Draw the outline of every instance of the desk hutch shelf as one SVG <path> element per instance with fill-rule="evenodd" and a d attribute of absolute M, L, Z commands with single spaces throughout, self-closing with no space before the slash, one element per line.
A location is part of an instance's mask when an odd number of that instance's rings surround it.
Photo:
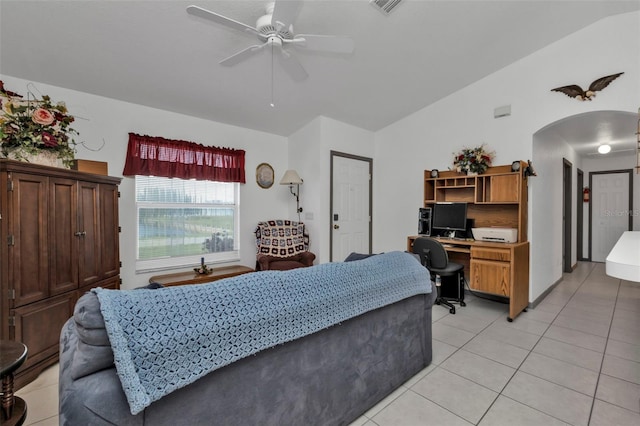
<path fill-rule="evenodd" d="M 424 206 L 429 207 L 438 202 L 464 202 L 468 203 L 467 217 L 474 220 L 474 227 L 499 227 L 514 228 L 518 230 L 518 242 L 527 242 L 527 180 L 522 171 L 527 167 L 527 163 L 521 161 L 519 170 L 514 172 L 511 165 L 491 167 L 483 174 L 475 176 L 469 176 L 453 171 L 440 172 L 439 177 L 431 178 L 431 170 L 424 170 Z"/>

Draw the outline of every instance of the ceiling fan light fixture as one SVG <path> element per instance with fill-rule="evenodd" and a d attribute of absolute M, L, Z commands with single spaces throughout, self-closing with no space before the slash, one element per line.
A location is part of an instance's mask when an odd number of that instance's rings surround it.
<path fill-rule="evenodd" d="M 402 0 L 370 0 L 369 3 L 384 14 L 388 16 L 391 12 Z"/>
<path fill-rule="evenodd" d="M 601 154 L 606 154 L 610 152 L 611 150 L 611 146 L 608 144 L 603 144 L 598 147 L 598 152 Z"/>
<path fill-rule="evenodd" d="M 265 46 L 271 46 L 272 83 L 273 87 L 273 66 L 274 46 L 279 49 L 278 59 L 284 70 L 295 81 L 301 81 L 307 78 L 308 74 L 291 50 L 286 50 L 285 45 L 294 45 L 298 48 L 331 53 L 353 53 L 354 45 L 352 38 L 343 36 L 308 34 L 294 34 L 293 29 L 295 20 L 303 3 L 302 1 L 280 0 L 269 2 L 265 9 L 266 14 L 258 18 L 254 27 L 219 14 L 193 5 L 187 7 L 188 14 L 212 21 L 228 28 L 256 35 L 261 42 L 260 44 L 248 47 L 221 61 L 220 64 L 226 66 L 233 66 L 255 55 Z"/>

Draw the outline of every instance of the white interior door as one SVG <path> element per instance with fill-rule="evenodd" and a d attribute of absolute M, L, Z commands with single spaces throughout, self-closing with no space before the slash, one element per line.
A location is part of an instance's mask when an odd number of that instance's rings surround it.
<path fill-rule="evenodd" d="M 371 219 L 370 210 L 371 206 L 370 199 L 370 161 L 341 156 L 333 154 L 332 158 L 333 162 L 332 181 L 332 205 L 331 222 L 332 242 L 331 261 L 343 261 L 351 252 L 370 253 L 370 223 Z"/>
<path fill-rule="evenodd" d="M 599 262 L 604 262 L 607 256 L 624 231 L 629 230 L 629 173 L 592 174 L 592 181 L 591 195 L 592 203 L 592 215 L 591 219 L 592 225 L 592 261 Z"/>

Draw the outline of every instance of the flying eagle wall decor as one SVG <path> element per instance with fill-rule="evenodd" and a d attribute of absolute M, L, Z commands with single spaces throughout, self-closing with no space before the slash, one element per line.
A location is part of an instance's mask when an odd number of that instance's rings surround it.
<path fill-rule="evenodd" d="M 552 89 L 550 90 L 563 93 L 570 97 L 575 98 L 581 101 L 589 100 L 590 102 L 596 95 L 596 91 L 600 91 L 607 87 L 611 82 L 623 74 L 623 72 L 599 78 L 591 83 L 586 91 L 577 85 L 570 85 Z"/>

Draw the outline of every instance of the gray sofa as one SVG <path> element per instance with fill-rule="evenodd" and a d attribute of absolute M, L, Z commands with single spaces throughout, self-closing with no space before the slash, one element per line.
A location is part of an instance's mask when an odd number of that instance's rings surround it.
<path fill-rule="evenodd" d="M 132 415 L 115 367 L 97 296 L 92 293 L 85 294 L 77 303 L 74 316 L 65 325 L 61 333 L 60 360 L 60 425 L 334 425 L 342 425 L 350 423 L 430 363 L 432 359 L 431 332 L 431 310 L 435 297 L 435 291 L 413 296 L 367 312 L 293 341 L 275 346 L 216 370 L 188 385 L 172 392 L 151 404 L 138 414 Z M 152 290 L 161 293 L 169 289 Z M 373 262 L 369 259 L 357 262 Z"/>

